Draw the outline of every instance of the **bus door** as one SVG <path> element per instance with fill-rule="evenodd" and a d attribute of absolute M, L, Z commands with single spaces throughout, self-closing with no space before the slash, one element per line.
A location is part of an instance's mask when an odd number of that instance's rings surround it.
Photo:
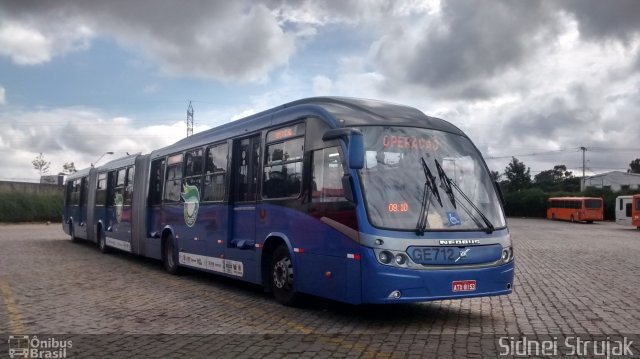
<path fill-rule="evenodd" d="M 252 137 L 234 140 L 232 158 L 232 186 L 231 201 L 229 217 L 231 226 L 226 248 L 225 258 L 233 260 L 255 260 L 256 205 L 260 173 L 261 153 L 261 140 L 259 135 Z M 229 272 L 227 267 L 224 272 Z"/>
<path fill-rule="evenodd" d="M 88 194 L 88 177 L 83 177 L 80 182 L 80 196 L 78 209 L 77 226 L 74 228 L 76 236 L 87 240 L 87 216 Z"/>
<path fill-rule="evenodd" d="M 116 172 L 113 194 L 114 200 L 113 199 L 114 207 L 112 225 L 109 232 L 106 235 L 106 244 L 121 250 L 131 252 L 131 209 L 133 189 L 133 183 L 134 171 L 132 167 L 118 169 Z"/>

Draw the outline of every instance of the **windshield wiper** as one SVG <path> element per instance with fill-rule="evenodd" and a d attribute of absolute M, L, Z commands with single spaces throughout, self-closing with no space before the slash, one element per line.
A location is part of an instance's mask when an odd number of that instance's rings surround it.
<path fill-rule="evenodd" d="M 462 191 L 456 183 L 447 176 L 439 162 L 435 159 L 436 168 L 438 172 L 443 188 L 447 194 L 454 208 L 457 209 L 456 204 L 457 202 L 469 216 L 479 227 L 485 229 L 488 234 L 492 233 L 495 229 L 494 225 L 491 222 L 466 194 Z M 485 223 L 486 225 L 486 229 L 464 204 L 454 196 L 453 189 L 454 187 L 461 196 L 478 214 Z"/>
<path fill-rule="evenodd" d="M 423 196 L 421 204 L 421 210 L 419 216 L 418 222 L 416 226 L 416 234 L 422 236 L 425 232 L 427 221 L 427 217 L 430 207 L 432 194 L 436 198 L 441 207 L 443 206 L 441 198 L 438 190 L 436 186 L 436 179 L 430 170 L 425 161 L 423 157 L 421 157 L 421 162 L 425 176 L 425 182 L 423 192 Z"/>

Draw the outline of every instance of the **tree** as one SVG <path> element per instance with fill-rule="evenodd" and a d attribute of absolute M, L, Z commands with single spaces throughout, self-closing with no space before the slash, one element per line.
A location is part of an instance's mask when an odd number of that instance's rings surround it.
<path fill-rule="evenodd" d="M 69 175 L 67 174 L 71 174 L 77 172 L 77 170 L 75 167 L 74 162 L 67 162 L 63 164 L 63 173 Z"/>
<path fill-rule="evenodd" d="M 44 158 L 44 157 L 43 153 L 39 153 L 32 162 L 34 169 L 38 171 L 39 175 L 42 176 L 48 173 L 51 162 L 47 162 Z"/>
<path fill-rule="evenodd" d="M 492 180 L 492 181 L 497 182 L 501 179 L 499 178 L 503 176 L 497 171 L 490 171 L 490 176 Z"/>
<path fill-rule="evenodd" d="M 571 171 L 567 171 L 566 165 L 555 165 L 552 169 L 543 171 L 538 174 L 534 176 L 534 181 L 539 184 L 559 183 L 569 178 L 573 178 L 573 174 Z"/>
<path fill-rule="evenodd" d="M 579 179 L 573 176 L 572 171 L 568 171 L 565 165 L 555 165 L 552 169 L 543 171 L 533 177 L 535 184 L 545 191 L 579 191 Z"/>
<path fill-rule="evenodd" d="M 640 174 L 640 158 L 638 158 L 630 162 L 629 167 L 629 172 L 632 173 L 636 173 Z"/>
<path fill-rule="evenodd" d="M 529 187 L 531 183 L 530 168 L 525 166 L 525 164 L 514 157 L 512 157 L 512 160 L 505 169 L 505 173 L 504 174 L 507 178 L 509 191 L 515 191 Z"/>

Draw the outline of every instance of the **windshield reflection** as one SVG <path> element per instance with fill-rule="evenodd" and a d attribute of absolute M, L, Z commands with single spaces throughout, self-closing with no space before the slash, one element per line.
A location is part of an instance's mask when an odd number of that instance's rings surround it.
<path fill-rule="evenodd" d="M 484 230 L 482 214 L 497 228 L 505 227 L 505 221 L 494 186 L 478 152 L 467 138 L 444 132 L 419 128 L 368 126 L 359 128 L 363 133 L 366 153 L 365 166 L 360 172 L 369 219 L 372 224 L 377 227 L 400 230 L 414 230 L 439 231 Z M 442 177 L 436 180 L 436 186 L 443 200 L 438 202 L 436 195 L 424 196 L 429 187 L 425 185 L 425 170 L 422 163 L 422 157 L 432 173 L 437 173 L 436 160 L 448 178 L 463 192 L 478 211 L 464 211 L 448 199 Z"/>

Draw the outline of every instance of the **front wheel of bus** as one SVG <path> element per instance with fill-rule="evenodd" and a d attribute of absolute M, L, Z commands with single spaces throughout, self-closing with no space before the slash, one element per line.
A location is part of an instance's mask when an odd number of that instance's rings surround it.
<path fill-rule="evenodd" d="M 170 235 L 169 237 L 165 239 L 164 251 L 163 256 L 163 261 L 164 267 L 166 272 L 170 274 L 178 274 L 179 270 L 177 259 L 177 256 L 175 251 L 175 247 L 173 243 L 173 239 Z"/>
<path fill-rule="evenodd" d="M 270 280 L 271 288 L 274 294 L 276 301 L 284 305 L 290 306 L 294 304 L 297 296 L 297 294 L 294 289 L 294 284 L 295 276 L 291 256 L 286 245 L 282 244 L 274 251 L 271 263 Z"/>

